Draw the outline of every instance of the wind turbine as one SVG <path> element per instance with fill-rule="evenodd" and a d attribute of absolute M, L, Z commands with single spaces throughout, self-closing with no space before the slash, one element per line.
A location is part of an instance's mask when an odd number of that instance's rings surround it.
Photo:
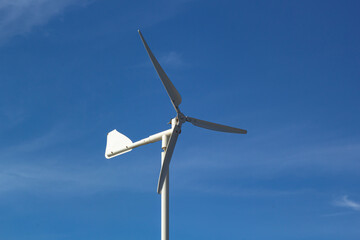
<path fill-rule="evenodd" d="M 162 140 L 162 147 L 163 151 L 161 156 L 162 162 L 157 188 L 157 193 L 161 195 L 161 240 L 169 240 L 169 166 L 178 137 L 181 131 L 182 123 L 189 122 L 198 127 L 216 131 L 241 134 L 247 134 L 246 130 L 210 122 L 186 116 L 181 112 L 179 106 L 182 101 L 180 94 L 170 80 L 153 54 L 140 31 L 138 30 L 140 37 L 149 56 L 168 94 L 176 112 L 176 117 L 171 120 L 171 129 L 160 132 L 133 143 L 129 138 L 115 130 L 108 133 L 105 155 L 107 159 L 126 153 L 137 147 Z"/>

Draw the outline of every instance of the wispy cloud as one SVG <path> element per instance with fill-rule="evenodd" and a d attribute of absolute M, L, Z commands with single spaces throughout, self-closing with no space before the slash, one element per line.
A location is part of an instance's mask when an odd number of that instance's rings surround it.
<path fill-rule="evenodd" d="M 73 151 L 73 144 L 63 146 L 70 139 L 78 138 L 82 138 L 81 134 L 70 132 L 65 130 L 64 126 L 56 126 L 41 135 L 15 145 L 1 148 L 0 155 L 0 195 L 16 192 L 30 192 L 38 194 L 59 193 L 65 193 L 70 195 L 77 194 L 92 194 L 100 191 L 115 190 L 124 190 L 144 192 L 151 191 L 155 192 L 158 168 L 158 164 L 153 164 L 153 162 L 142 161 L 141 165 L 136 161 L 109 161 L 105 160 L 103 150 L 93 152 L 87 155 Z M 61 151 L 54 151 L 60 143 L 63 147 Z M 141 155 L 139 158 L 148 159 L 147 156 Z M 76 146 L 80 149 L 85 146 Z M 153 181 L 145 180 L 152 179 Z"/>
<path fill-rule="evenodd" d="M 340 199 L 334 201 L 333 204 L 336 206 L 349 208 L 356 211 L 360 211 L 360 203 L 349 199 L 347 195 L 345 195 L 340 198 Z"/>
<path fill-rule="evenodd" d="M 89 0 L 0 0 L 0 43 L 1 43 L 16 35 L 21 35 L 29 32 L 35 27 L 46 23 L 55 16 L 61 13 L 68 7 L 72 5 L 86 4 Z"/>
<path fill-rule="evenodd" d="M 169 69 L 174 68 L 180 68 L 186 65 L 183 60 L 183 59 L 182 55 L 177 52 L 173 51 L 161 54 L 158 54 L 156 50 L 154 50 L 154 54 L 156 58 L 167 73 Z M 153 66 L 148 57 L 143 62 L 129 66 L 127 67 L 131 69 L 135 68 L 135 69 L 139 68 L 143 69 L 144 68 L 153 68 Z"/>
<path fill-rule="evenodd" d="M 353 214 L 353 211 L 348 211 L 346 212 L 340 212 L 325 214 L 321 215 L 324 217 L 335 217 L 348 215 Z"/>
<path fill-rule="evenodd" d="M 180 54 L 174 51 L 172 51 L 167 54 L 161 57 L 159 60 L 163 65 L 172 66 L 177 67 L 183 65 L 183 62 Z"/>
<path fill-rule="evenodd" d="M 103 149 L 98 149 L 86 156 L 78 154 L 84 152 L 81 145 L 74 148 L 72 143 L 62 146 L 71 139 L 78 138 L 80 143 L 83 136 L 77 132 L 67 132 L 65 126 L 58 126 L 48 130 L 42 135 L 16 145 L 1 148 L 0 160 L 0 193 L 12 191 L 31 191 L 35 189 L 45 193 L 54 191 L 88 193 L 107 190 L 117 190 L 122 189 L 140 191 L 153 191 L 155 187 L 159 169 L 158 165 L 152 161 L 143 161 L 150 158 L 142 151 L 126 155 L 126 161 L 106 161 L 103 156 Z M 284 160 L 277 160 L 265 158 L 268 162 L 262 161 L 262 155 L 256 155 L 250 158 L 251 152 L 239 158 L 231 145 L 222 154 L 205 150 L 212 147 L 211 142 L 207 142 L 206 146 L 200 145 L 193 147 L 188 144 L 177 147 L 183 151 L 177 151 L 172 162 L 172 175 L 178 179 L 174 181 L 175 187 L 191 191 L 242 196 L 276 196 L 302 194 L 315 190 L 304 186 L 296 189 L 270 187 L 262 182 L 266 179 L 293 171 L 294 166 L 300 166 L 298 162 L 294 162 L 290 165 L 281 165 Z M 236 178 L 250 178 L 259 180 L 260 186 L 256 187 L 244 185 L 238 188 L 234 186 L 227 186 L 221 182 L 217 184 L 208 183 L 205 179 L 229 179 L 226 175 Z M 334 205 L 349 208 L 360 211 L 360 204 L 351 200 L 346 196 L 341 197 Z M 62 145 L 61 154 L 50 154 L 57 145 Z M 315 164 L 310 159 L 300 158 L 299 162 L 305 164 Z M 349 147 L 338 147 L 337 151 L 349 150 Z M 329 159 L 321 165 L 322 168 L 328 166 Z M 179 144 L 185 144 L 186 134 L 184 138 Z M 355 150 L 355 157 L 357 152 L 357 147 L 350 147 Z M 324 149 L 326 157 L 329 150 Z M 331 148 L 332 155 L 335 150 Z M 139 163 L 138 158 L 143 158 Z M 157 159 L 156 154 L 153 159 Z M 131 161 L 132 157 L 136 161 Z"/>
<path fill-rule="evenodd" d="M 191 192 L 198 192 L 207 194 L 212 195 L 219 195 L 237 197 L 278 197 L 298 195 L 306 195 L 314 193 L 314 190 L 310 189 L 291 189 L 283 190 L 274 188 L 270 188 L 254 187 L 228 186 L 225 184 L 217 184 L 219 185 L 213 184 L 211 185 L 202 183 L 194 182 L 196 183 L 188 181 L 186 185 L 180 186 L 181 188 Z"/>
<path fill-rule="evenodd" d="M 195 146 L 189 145 L 180 153 L 175 156 L 180 156 L 183 160 L 179 163 L 178 168 L 187 171 L 195 169 L 198 171 L 200 169 L 214 170 L 217 172 L 237 169 L 242 176 L 259 178 L 286 175 L 290 172 L 298 173 L 300 168 L 305 174 L 312 174 L 316 172 L 320 169 L 323 173 L 330 173 L 334 172 L 339 173 L 356 173 L 360 168 L 360 163 L 358 160 L 360 156 L 360 142 L 359 138 L 339 139 L 335 141 L 308 141 L 302 133 L 310 130 L 300 126 L 294 126 L 292 127 L 284 127 L 275 132 L 271 131 L 259 134 L 260 132 L 246 136 L 246 140 L 237 138 L 239 148 L 234 147 L 233 143 L 229 144 L 222 144 L 223 151 L 215 151 L 209 152 L 208 149 L 216 149 L 218 146 L 218 142 L 205 139 Z M 293 136 L 300 136 L 301 141 L 288 144 Z M 189 137 L 186 141 L 196 141 Z M 183 140 L 188 135 L 183 135 Z M 214 135 L 211 139 L 217 139 Z M 209 133 L 204 132 L 202 136 Z M 241 154 L 238 153 L 241 148 Z M 229 139 L 233 137 L 229 135 Z"/>
<path fill-rule="evenodd" d="M 23 162 L 19 164 L 1 164 L 2 171 L 0 173 L 0 194 L 19 191 L 24 192 L 43 193 L 41 194 L 54 193 L 83 194 L 89 194 L 101 191 L 114 190 L 133 190 L 142 192 L 151 191 L 155 191 L 156 183 L 156 177 L 152 177 L 154 180 L 152 184 L 144 179 L 148 178 L 155 166 L 145 165 L 140 167 L 135 164 L 130 164 L 125 167 L 121 164 L 113 162 L 103 164 L 107 160 L 99 159 L 98 164 L 89 164 L 87 161 L 82 164 L 76 163 L 75 164 L 69 163 L 66 158 L 57 159 L 57 163 L 51 160 L 37 159 L 29 158 L 27 163 Z M 141 174 L 142 178 L 138 178 Z"/>

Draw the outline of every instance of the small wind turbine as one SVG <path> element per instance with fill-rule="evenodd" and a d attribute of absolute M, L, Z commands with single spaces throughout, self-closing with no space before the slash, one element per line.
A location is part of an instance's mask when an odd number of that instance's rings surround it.
<path fill-rule="evenodd" d="M 151 60 L 170 98 L 175 110 L 177 113 L 176 117 L 171 120 L 171 129 L 166 130 L 133 143 L 130 139 L 116 130 L 116 129 L 108 133 L 105 155 L 108 159 L 125 153 L 130 151 L 134 148 L 147 144 L 156 142 L 162 140 L 162 147 L 163 151 L 161 157 L 162 161 L 160 174 L 158 180 L 157 193 L 161 195 L 161 240 L 169 240 L 169 166 L 174 149 L 183 123 L 189 122 L 196 126 L 211 130 L 231 133 L 246 134 L 248 131 L 241 129 L 232 127 L 210 122 L 186 116 L 180 111 L 179 106 L 182 100 L 180 95 L 168 77 L 151 51 L 140 31 L 138 30 L 140 37 Z"/>

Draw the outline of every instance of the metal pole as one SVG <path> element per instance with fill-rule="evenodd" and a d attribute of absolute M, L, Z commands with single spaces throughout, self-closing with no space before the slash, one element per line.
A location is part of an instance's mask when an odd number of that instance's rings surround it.
<path fill-rule="evenodd" d="M 169 171 L 165 179 L 161 192 L 161 240 L 169 240 Z M 163 135 L 162 138 L 162 147 L 163 151 L 161 154 L 161 164 L 163 164 L 164 159 L 167 145 L 169 140 L 169 138 L 167 135 Z"/>

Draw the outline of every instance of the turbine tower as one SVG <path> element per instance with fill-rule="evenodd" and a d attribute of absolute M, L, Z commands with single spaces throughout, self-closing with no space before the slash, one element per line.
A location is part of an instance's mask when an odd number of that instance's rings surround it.
<path fill-rule="evenodd" d="M 161 240 L 169 240 L 169 166 L 178 137 L 181 131 L 182 124 L 189 122 L 198 127 L 216 131 L 241 134 L 247 134 L 246 130 L 206 121 L 186 116 L 181 112 L 179 106 L 182 101 L 181 96 L 151 51 L 139 29 L 138 30 L 140 37 L 149 56 L 164 86 L 176 112 L 176 117 L 171 120 L 171 129 L 160 132 L 133 143 L 129 138 L 117 131 L 116 129 L 108 133 L 105 155 L 107 159 L 123 154 L 130 151 L 134 148 L 147 144 L 156 142 L 161 140 L 163 152 L 161 154 L 161 168 L 158 181 L 157 189 L 157 193 L 161 195 Z"/>

